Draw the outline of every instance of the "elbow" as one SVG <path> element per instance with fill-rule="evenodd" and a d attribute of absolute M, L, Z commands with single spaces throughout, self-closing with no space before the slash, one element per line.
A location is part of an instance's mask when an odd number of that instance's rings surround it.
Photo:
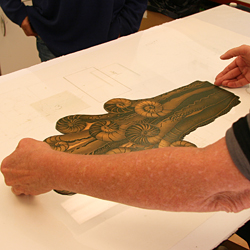
<path fill-rule="evenodd" d="M 216 193 L 218 194 L 213 195 L 205 200 L 202 206 L 204 208 L 201 210 L 210 211 L 221 211 L 237 213 L 245 209 L 250 208 L 250 190 L 243 190 L 245 191 L 239 193 L 237 192 L 231 192 L 231 191 Z"/>

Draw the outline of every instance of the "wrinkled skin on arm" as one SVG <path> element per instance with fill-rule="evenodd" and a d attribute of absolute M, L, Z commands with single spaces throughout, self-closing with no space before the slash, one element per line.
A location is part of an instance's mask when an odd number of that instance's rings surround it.
<path fill-rule="evenodd" d="M 46 143 L 29 139 L 21 140 L 16 150 L 2 161 L 1 169 L 7 185 L 12 187 L 12 191 L 17 195 L 36 195 L 48 192 L 53 189 L 70 191 L 143 208 L 171 211 L 194 211 L 199 212 L 218 211 L 237 212 L 250 207 L 250 182 L 241 174 L 232 161 L 228 152 L 224 137 L 212 145 L 203 148 L 174 148 L 168 147 L 129 153 L 109 155 L 76 155 L 52 150 Z"/>
<path fill-rule="evenodd" d="M 233 88 L 237 87 L 241 87 L 249 83 L 250 81 L 250 46 L 246 45 L 243 45 L 229 50 L 219 58 L 223 60 L 229 59 L 235 57 L 237 58 L 231 63 L 220 73 L 217 76 L 214 84 L 218 86 L 222 85 L 223 86 Z"/>

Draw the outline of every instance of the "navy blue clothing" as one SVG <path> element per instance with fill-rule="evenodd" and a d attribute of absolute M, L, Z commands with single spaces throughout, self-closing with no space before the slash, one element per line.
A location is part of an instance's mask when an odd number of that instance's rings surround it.
<path fill-rule="evenodd" d="M 236 122 L 233 124 L 231 128 L 227 131 L 226 135 L 226 139 L 227 147 L 229 151 L 231 157 L 234 163 L 243 175 L 249 180 L 250 180 L 250 113 L 246 116 L 241 118 Z"/>
<path fill-rule="evenodd" d="M 231 128 L 227 131 L 226 136 L 227 147 L 233 161 L 242 174 L 249 180 L 250 180 L 250 113 L 246 116 L 241 118 L 233 124 Z M 239 229 L 236 233 L 238 235 L 245 240 L 248 244 L 250 247 L 250 221 L 249 221 Z"/>
<path fill-rule="evenodd" d="M 20 26 L 27 15 L 31 24 L 36 33 L 41 37 L 48 47 L 56 56 L 60 56 L 112 40 L 116 38 L 120 35 L 123 36 L 136 32 L 139 28 L 143 14 L 147 7 L 147 0 L 33 0 L 33 6 L 26 6 L 19 0 L 0 0 L 0 5 L 5 13 L 12 21 Z"/>

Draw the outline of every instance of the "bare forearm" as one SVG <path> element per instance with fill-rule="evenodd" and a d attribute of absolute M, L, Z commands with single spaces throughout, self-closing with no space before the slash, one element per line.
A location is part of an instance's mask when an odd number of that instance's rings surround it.
<path fill-rule="evenodd" d="M 38 195 L 54 189 L 71 191 L 143 208 L 173 211 L 216 211 L 223 210 L 236 212 L 250 207 L 250 183 L 239 171 L 233 163 L 226 147 L 225 137 L 217 142 L 203 149 L 193 148 L 174 148 L 168 147 L 145 151 L 113 155 L 97 155 L 93 156 L 83 155 L 77 155 L 55 151 L 50 148 L 48 144 L 30 139 L 21 140 L 16 150 L 9 156 L 4 159 L 1 165 L 1 170 L 4 175 L 6 184 L 12 186 L 12 190 L 15 194 Z"/>
<path fill-rule="evenodd" d="M 61 159 L 58 158 L 59 165 L 55 169 L 57 177 L 55 189 L 64 189 L 100 198 L 145 208 L 173 211 L 216 211 L 220 210 L 233 211 L 238 211 L 250 206 L 249 199 L 249 182 L 238 170 L 234 165 L 226 149 L 224 138 L 215 144 L 204 149 L 188 148 L 165 148 L 146 151 L 108 156 L 107 155 L 93 156 L 69 155 L 63 154 Z"/>

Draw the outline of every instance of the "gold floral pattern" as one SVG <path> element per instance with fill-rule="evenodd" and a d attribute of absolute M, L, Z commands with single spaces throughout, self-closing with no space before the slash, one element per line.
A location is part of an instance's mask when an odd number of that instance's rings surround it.
<path fill-rule="evenodd" d="M 196 147 L 196 145 L 192 143 L 185 141 L 177 141 L 173 142 L 170 146 L 173 147 Z"/>
<path fill-rule="evenodd" d="M 56 129 L 62 133 L 66 134 L 70 133 L 74 133 L 79 132 L 85 129 L 85 128 L 87 124 L 86 122 L 81 115 L 72 115 L 74 116 L 63 117 L 65 118 L 61 119 L 57 122 Z"/>
<path fill-rule="evenodd" d="M 129 99 L 115 98 L 117 99 L 112 99 L 108 101 L 104 104 L 104 108 L 107 112 L 114 113 L 125 113 L 133 111 L 133 107 L 131 107 L 132 101 L 128 100 Z"/>
<path fill-rule="evenodd" d="M 193 143 L 187 142 L 183 140 L 185 136 L 199 127 L 210 123 L 217 118 L 231 110 L 232 108 L 240 103 L 239 97 L 230 92 L 216 86 L 208 82 L 196 81 L 190 84 L 161 95 L 151 98 L 139 100 L 130 100 L 122 98 L 118 98 L 107 101 L 103 106 L 108 113 L 100 115 L 73 115 L 62 118 L 56 123 L 56 129 L 64 135 L 50 137 L 45 140 L 53 149 L 67 152 L 77 154 L 93 155 L 98 154 L 112 154 L 125 153 L 153 148 L 170 147 L 196 147 Z M 57 191 L 62 194 L 72 194 L 72 193 L 64 191 Z"/>
<path fill-rule="evenodd" d="M 57 151 L 63 151 L 63 152 L 68 150 L 69 146 L 67 142 L 60 139 L 61 136 L 56 136 L 54 137 L 50 137 L 45 140 L 45 142 L 49 144 L 51 148 Z"/>
<path fill-rule="evenodd" d="M 147 123 L 142 123 L 144 122 L 140 123 L 134 124 L 127 128 L 126 132 L 125 130 L 125 135 L 127 139 L 135 144 L 139 145 L 143 145 L 147 146 L 151 144 L 155 144 L 159 142 L 161 139 L 160 135 L 159 137 L 160 131 L 160 130 L 157 126 Z"/>
<path fill-rule="evenodd" d="M 118 147 L 120 148 L 116 148 L 107 152 L 106 154 L 109 155 L 114 154 L 127 153 L 133 151 L 129 148 L 125 147 Z"/>
<path fill-rule="evenodd" d="M 108 121 L 101 121 L 93 123 L 89 129 L 89 134 L 99 140 L 104 141 L 117 141 L 121 140 L 125 138 L 125 132 L 120 129 L 118 124 L 113 121 L 112 121 L 106 120 Z"/>
<path fill-rule="evenodd" d="M 167 113 L 164 113 L 164 109 L 163 105 L 157 102 L 151 101 L 140 101 L 135 107 L 135 112 L 140 115 L 146 117 L 157 117 L 165 115 Z"/>

